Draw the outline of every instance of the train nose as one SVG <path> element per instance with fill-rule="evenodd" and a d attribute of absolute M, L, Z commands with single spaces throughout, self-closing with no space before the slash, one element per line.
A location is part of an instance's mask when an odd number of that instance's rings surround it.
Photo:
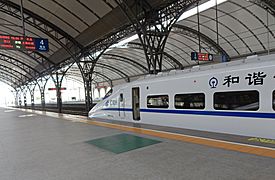
<path fill-rule="evenodd" d="M 88 116 L 90 119 L 91 117 L 93 113 L 94 112 L 89 111 Z"/>
<path fill-rule="evenodd" d="M 88 116 L 89 118 L 93 117 L 93 116 L 95 113 L 96 112 L 94 108 L 93 108 L 89 111 Z"/>

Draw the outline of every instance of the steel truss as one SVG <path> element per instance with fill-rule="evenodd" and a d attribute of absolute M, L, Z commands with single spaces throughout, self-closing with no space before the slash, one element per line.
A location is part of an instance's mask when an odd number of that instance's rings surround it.
<path fill-rule="evenodd" d="M 145 66 L 134 60 L 127 57 L 126 57 L 119 55 L 110 53 L 106 53 L 102 55 L 105 57 L 106 57 L 116 60 L 120 61 L 118 60 L 120 60 L 129 64 L 130 64 L 139 70 L 144 73 L 148 72 L 148 70 Z"/>
<path fill-rule="evenodd" d="M 55 41 L 63 48 L 64 48 L 74 61 L 78 60 L 74 55 L 82 49 L 82 45 L 75 40 L 75 39 L 55 25 L 34 13 L 24 8 L 24 22 L 35 28 L 39 30 Z M 21 15 L 20 6 L 10 1 L 6 0 L 0 0 L 0 11 L 1 11 L 17 19 L 21 19 Z M 32 52 L 27 54 L 33 59 L 36 59 L 38 62 L 41 61 L 40 64 L 42 67 L 46 69 L 44 75 L 49 74 L 63 67 L 63 66 L 59 67 L 54 65 L 50 60 L 41 54 Z M 55 84 L 57 88 L 57 96 L 59 111 L 61 111 L 62 102 L 60 88 L 64 74 L 61 78 L 57 77 L 55 81 Z M 44 97 L 45 86 L 43 90 L 40 85 L 42 108 L 45 103 Z M 27 84 L 31 81 L 25 81 L 24 82 L 22 78 L 22 86 Z"/>
<path fill-rule="evenodd" d="M 226 51 L 223 48 L 210 38 L 204 34 L 199 32 L 196 30 L 189 27 L 183 25 L 175 24 L 173 27 L 172 31 L 177 34 L 178 33 L 183 34 L 189 37 L 191 37 L 197 40 L 199 35 L 201 39 L 208 47 L 214 48 L 212 49 L 215 50 L 221 54 L 224 54 L 229 60 L 230 58 L 230 57 Z"/>
<path fill-rule="evenodd" d="M 3 71 L 8 72 L 7 75 L 10 75 L 16 77 L 18 79 L 18 83 L 17 84 L 21 86 L 23 85 L 23 82 L 25 82 L 31 79 L 29 78 L 31 77 L 29 77 L 24 74 L 23 74 L 20 72 L 4 65 L 0 64 L 0 70 Z"/>
<path fill-rule="evenodd" d="M 16 96 L 15 94 L 16 98 L 15 99 L 17 106 L 21 107 L 22 106 L 21 93 L 22 93 L 21 88 L 17 88 L 15 91 Z"/>
<path fill-rule="evenodd" d="M 0 53 L 0 60 L 4 61 L 12 65 L 17 67 L 25 72 L 29 75 L 34 79 L 42 75 L 34 68 L 23 62 L 18 59 L 16 59 L 7 55 Z"/>
<path fill-rule="evenodd" d="M 56 92 L 57 102 L 58 112 L 61 113 L 62 111 L 62 103 L 61 88 L 63 80 L 67 72 L 72 66 L 73 64 L 68 65 L 70 66 L 64 67 L 56 71 L 55 72 L 55 76 L 54 74 L 50 74 L 50 76 L 54 83 L 56 88 Z"/>
<path fill-rule="evenodd" d="M 56 66 L 46 57 L 39 53 L 35 52 L 23 52 L 33 59 L 40 63 L 41 66 L 47 69 L 43 75 L 54 71 L 72 63 L 77 62 L 84 82 L 87 110 L 91 109 L 92 101 L 91 85 L 93 80 L 93 74 L 100 75 L 106 79 L 110 79 L 99 73 L 94 71 L 95 66 L 97 65 L 111 69 L 129 82 L 129 77 L 124 73 L 117 69 L 98 63 L 100 56 L 112 45 L 135 31 L 138 35 L 143 49 L 144 50 L 148 68 L 146 68 L 149 73 L 155 74 L 158 72 L 162 71 L 162 63 L 163 59 L 167 61 L 176 68 L 183 68 L 182 64 L 168 54 L 165 54 L 164 49 L 168 36 L 173 26 L 180 15 L 193 5 L 201 0 L 177 0 L 163 1 L 163 4 L 157 8 L 152 7 L 146 0 L 133 0 L 131 5 L 124 0 L 115 0 L 131 22 L 133 26 L 126 26 L 114 33 L 111 33 L 97 41 L 84 48 L 72 37 L 58 27 L 41 17 L 26 9 L 24 9 L 24 18 L 26 23 L 34 27 L 47 35 L 53 39 L 71 55 L 71 57 Z M 20 6 L 8 0 L 0 0 L 0 11 L 1 11 L 9 15 L 21 20 Z M 271 0 L 250 0 L 250 2 L 257 4 L 275 16 L 275 3 Z M 17 83 L 17 86 L 24 85 L 31 82 L 31 78 L 20 74 L 20 84 Z M 39 77 L 42 76 L 25 65 L 23 66 L 30 76 Z M 226 54 L 223 49 L 216 44 L 212 42 L 206 37 L 206 41 L 220 52 Z M 196 33 L 186 28 L 180 31 L 188 34 L 194 38 Z M 12 63 L 18 67 L 23 63 L 11 61 Z M 62 80 L 55 86 L 61 87 Z M 80 60 L 84 57 L 89 57 L 82 60 Z M 200 37 L 204 37 L 201 33 Z M 18 74 L 19 72 L 12 72 Z"/>
<path fill-rule="evenodd" d="M 82 51 L 79 55 L 78 59 L 77 64 L 79 68 L 83 79 L 85 92 L 85 96 L 86 110 L 87 112 L 91 109 L 93 105 L 92 88 L 92 83 L 94 72 L 95 66 L 101 64 L 98 64 L 98 61 L 101 56 L 109 47 L 123 38 L 128 36 L 129 34 L 133 34 L 134 30 L 131 26 L 127 26 L 114 33 L 111 33 L 107 36 L 91 44 L 84 49 Z M 129 81 L 129 77 L 127 77 L 127 75 L 121 71 L 113 67 L 106 65 L 101 65 L 112 70 L 120 75 L 125 77 L 127 82 Z M 63 64 L 68 64 L 72 63 L 73 59 L 68 59 L 68 60 L 62 63 Z"/>
<path fill-rule="evenodd" d="M 54 67 L 54 63 L 49 59 L 41 53 L 33 51 L 21 51 L 21 53 L 26 55 L 26 56 L 30 57 L 30 59 L 34 61 L 43 67 L 44 69 L 42 74 L 46 72 L 43 72 L 46 70 L 50 70 Z M 11 28 L 8 28 L 12 31 L 15 31 Z M 8 33 L 6 34 L 10 34 L 10 33 L 3 31 L 2 32 Z M 9 23 L 11 23 L 10 21 Z M 19 33 L 18 31 L 17 33 Z"/>
<path fill-rule="evenodd" d="M 29 10 L 24 8 L 23 10 L 24 14 L 24 22 L 35 28 L 39 30 L 54 40 L 72 56 L 74 60 L 76 60 L 73 55 L 75 53 L 81 50 L 82 46 L 80 43 L 79 43 L 72 37 L 64 31 L 55 25 L 45 19 L 41 17 Z M 21 19 L 21 15 L 20 6 L 8 0 L 0 0 L 0 11 L 20 20 Z M 56 67 L 52 66 L 53 63 L 47 58 L 41 54 L 36 52 L 27 53 L 27 54 L 34 59 L 41 60 L 40 64 L 41 64 L 43 68 L 47 67 L 46 70 L 47 74 L 48 74 L 53 71 Z"/>
<path fill-rule="evenodd" d="M 23 95 L 23 104 L 26 109 L 27 106 L 27 99 L 26 95 L 27 97 L 27 92 L 28 90 L 26 86 L 22 86 L 24 87 L 21 87 L 21 91 Z"/>
<path fill-rule="evenodd" d="M 147 62 L 149 73 L 154 74 L 162 71 L 162 64 L 164 48 L 168 37 L 173 25 L 175 24 L 180 15 L 193 5 L 200 1 L 198 0 L 186 0 L 170 1 L 162 4 L 160 7 L 156 8 L 152 7 L 146 0 L 134 0 L 132 4 L 128 4 L 125 0 L 116 0 L 117 3 L 131 22 L 135 29 L 139 37 L 141 44 L 142 44 Z"/>
<path fill-rule="evenodd" d="M 263 8 L 264 9 L 265 9 L 271 14 L 274 16 L 275 16 L 275 4 L 274 0 L 249 0 L 249 2 L 253 3 Z"/>
<path fill-rule="evenodd" d="M 6 72 L 5 71 L 1 71 L 1 66 L 0 69 L 0 73 L 1 77 L 0 75 L 1 80 L 5 80 L 6 83 L 15 89 L 19 86 L 18 83 L 19 78 L 17 76 L 13 76 L 12 74 L 12 76 Z"/>
<path fill-rule="evenodd" d="M 27 83 L 26 87 L 29 91 L 31 99 L 31 106 L 33 110 L 34 108 L 34 94 L 35 88 L 37 84 L 37 82 L 32 82 L 28 84 Z"/>
<path fill-rule="evenodd" d="M 101 56 L 109 47 L 123 38 L 128 36 L 129 34 L 133 34 L 134 30 L 131 26 L 127 26 L 120 29 L 116 32 L 115 33 L 113 32 L 109 34 L 105 37 L 93 43 L 82 49 L 83 50 L 79 53 L 75 54 L 71 57 L 62 62 L 57 65 L 57 69 L 70 65 L 69 66 L 76 62 L 80 70 L 83 79 L 85 92 L 85 100 L 87 113 L 93 106 L 92 93 L 92 83 L 94 71 L 95 65 L 96 67 L 97 62 Z M 117 71 L 120 71 L 111 67 L 109 68 L 112 68 L 114 72 L 115 71 L 121 74 L 125 74 Z M 105 79 L 107 78 L 103 76 Z M 129 80 L 129 78 L 126 79 Z"/>
<path fill-rule="evenodd" d="M 176 59 L 172 56 L 166 52 L 163 52 L 163 59 L 169 63 L 169 64 L 176 69 L 184 69 L 183 65 Z M 128 46 L 129 48 L 138 49 L 143 49 L 144 46 L 140 43 L 130 42 L 129 44 L 128 42 Z"/>
<path fill-rule="evenodd" d="M 69 48 L 73 45 L 77 45 L 81 46 L 76 40 L 64 31 L 57 26 L 48 21 L 29 10 L 24 8 L 23 10 L 24 14 L 24 22 L 34 27 L 47 35 L 53 39 L 59 44 L 62 46 L 71 43 L 67 48 Z M 21 19 L 21 13 L 20 9 L 21 7 L 19 5 L 8 0 L 0 0 L 0 11 L 1 11 L 14 17 L 18 19 Z"/>
<path fill-rule="evenodd" d="M 41 104 L 43 111 L 45 108 L 45 88 L 48 81 L 50 77 L 51 76 L 45 77 L 46 76 L 42 77 L 41 77 L 36 81 L 40 91 L 41 99 Z"/>

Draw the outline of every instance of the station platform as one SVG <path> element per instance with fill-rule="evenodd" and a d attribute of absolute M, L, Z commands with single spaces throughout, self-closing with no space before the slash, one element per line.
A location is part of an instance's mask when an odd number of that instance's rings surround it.
<path fill-rule="evenodd" d="M 110 121 L 90 120 L 83 116 L 60 114 L 51 112 L 47 112 L 7 108 L 0 108 L 0 180 L 73 180 L 110 179 L 114 180 L 133 179 L 186 179 L 190 180 L 207 179 L 275 179 L 275 143 L 271 140 L 254 137 L 246 137 L 205 132 L 145 125 L 141 124 L 119 123 Z"/>

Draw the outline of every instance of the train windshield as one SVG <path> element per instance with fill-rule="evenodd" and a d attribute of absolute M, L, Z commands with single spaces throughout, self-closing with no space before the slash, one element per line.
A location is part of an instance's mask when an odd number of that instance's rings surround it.
<path fill-rule="evenodd" d="M 113 91 L 113 89 L 110 89 L 106 94 L 103 99 L 105 99 L 111 95 Z"/>

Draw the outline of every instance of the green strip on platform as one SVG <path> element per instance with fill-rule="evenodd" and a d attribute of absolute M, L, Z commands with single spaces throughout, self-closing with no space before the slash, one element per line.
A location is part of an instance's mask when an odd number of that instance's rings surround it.
<path fill-rule="evenodd" d="M 117 134 L 119 135 L 110 136 L 102 138 L 92 140 L 85 142 L 94 145 L 98 147 L 112 152 L 117 154 L 129 151 L 140 148 L 155 144 L 160 143 L 161 141 L 145 138 L 133 135 L 127 134 Z"/>

